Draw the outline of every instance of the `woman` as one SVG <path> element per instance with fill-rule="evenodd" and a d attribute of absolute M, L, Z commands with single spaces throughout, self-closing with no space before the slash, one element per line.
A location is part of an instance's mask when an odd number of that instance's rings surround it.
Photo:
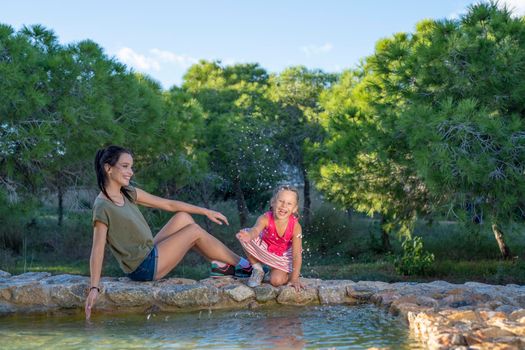
<path fill-rule="evenodd" d="M 234 266 L 241 274 L 250 275 L 251 267 L 248 261 L 234 253 L 221 242 L 197 225 L 190 214 L 201 214 L 219 225 L 228 224 L 227 218 L 218 212 L 178 201 L 161 198 L 129 185 L 133 173 L 133 158 L 130 151 L 118 146 L 110 146 L 98 151 L 95 158 L 95 167 L 98 185 L 101 191 L 95 199 L 93 210 L 94 235 L 90 261 L 91 285 L 85 306 L 86 318 L 89 318 L 100 291 L 100 281 L 105 245 L 108 241 L 110 250 L 127 276 L 135 281 L 153 281 L 161 278 L 171 271 L 182 259 L 192 247 L 210 260 L 218 260 Z M 176 213 L 154 237 L 137 205 L 160 209 Z"/>

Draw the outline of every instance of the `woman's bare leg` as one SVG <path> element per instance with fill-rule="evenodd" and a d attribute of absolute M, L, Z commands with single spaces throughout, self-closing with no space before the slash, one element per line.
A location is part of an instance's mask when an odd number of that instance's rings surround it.
<path fill-rule="evenodd" d="M 212 236 L 195 223 L 191 223 L 184 226 L 175 233 L 169 234 L 162 232 L 168 225 L 168 223 L 157 236 L 163 233 L 157 245 L 158 253 L 157 269 L 155 277 L 157 279 L 162 278 L 178 264 L 189 250 L 194 247 L 200 251 L 204 256 L 210 260 L 218 260 L 235 266 L 241 258 L 216 238 Z"/>
<path fill-rule="evenodd" d="M 170 236 L 176 233 L 184 227 L 191 224 L 194 224 L 195 222 L 191 215 L 187 213 L 183 212 L 178 212 L 171 218 L 157 234 L 154 238 L 154 244 L 156 245 Z"/>
<path fill-rule="evenodd" d="M 194 224 L 195 222 L 192 216 L 185 212 L 178 212 L 172 217 L 158 233 L 154 238 L 154 244 L 156 245 L 170 236 L 176 233 L 181 229 L 186 226 L 190 224 Z M 206 258 L 201 250 L 197 246 L 193 246 L 193 250 L 204 256 Z"/>
<path fill-rule="evenodd" d="M 283 285 L 287 283 L 288 281 L 288 273 L 285 272 L 274 268 L 271 270 L 270 281 L 271 285 L 275 287 Z"/>

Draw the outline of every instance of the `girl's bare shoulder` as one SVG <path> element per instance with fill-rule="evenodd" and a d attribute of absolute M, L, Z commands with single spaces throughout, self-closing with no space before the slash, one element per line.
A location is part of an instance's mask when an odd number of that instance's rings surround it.
<path fill-rule="evenodd" d="M 298 234 L 302 232 L 302 227 L 298 221 L 297 221 L 294 226 L 294 234 Z"/>

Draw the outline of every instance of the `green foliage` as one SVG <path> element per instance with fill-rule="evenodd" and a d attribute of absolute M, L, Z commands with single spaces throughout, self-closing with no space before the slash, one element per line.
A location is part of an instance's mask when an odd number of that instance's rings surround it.
<path fill-rule="evenodd" d="M 385 228 L 409 235 L 417 218 L 451 214 L 454 218 L 471 222 L 471 215 L 481 215 L 485 219 L 500 224 L 523 220 L 525 189 L 523 174 L 525 167 L 524 137 L 525 73 L 525 24 L 521 19 L 512 17 L 494 3 L 482 3 L 470 7 L 468 13 L 458 20 L 422 21 L 414 34 L 399 33 L 377 43 L 375 52 L 355 71 L 346 72 L 336 84 L 321 97 L 321 104 L 325 110 L 321 115 L 323 127 L 327 133 L 326 139 L 312 148 L 312 173 L 321 192 L 344 208 L 352 207 L 370 215 L 380 212 L 388 223 Z"/>
<path fill-rule="evenodd" d="M 155 130 L 151 132 L 150 143 L 137 145 L 138 165 L 140 172 L 140 185 L 155 193 L 160 193 L 165 196 L 171 196 L 180 192 L 184 187 L 193 186 L 204 179 L 208 166 L 207 162 L 208 158 L 203 148 L 202 141 L 204 129 L 204 113 L 199 103 L 187 93 L 181 89 L 174 87 L 170 91 L 162 93 L 157 89 L 155 93 L 155 100 L 158 104 L 158 116 L 155 121 L 157 124 Z"/>
<path fill-rule="evenodd" d="M 279 106 L 275 113 L 275 122 L 278 126 L 278 131 L 275 135 L 278 144 L 282 150 L 283 161 L 297 171 L 304 184 L 304 221 L 307 225 L 310 220 L 310 189 L 306 151 L 313 143 L 322 141 L 324 132 L 319 123 L 319 115 L 323 109 L 318 102 L 321 94 L 336 81 L 337 75 L 326 73 L 320 70 L 310 70 L 303 66 L 289 67 L 277 75 L 272 75 L 270 79 L 270 88 L 267 95 Z M 289 174 L 287 180 L 291 182 L 298 178 Z"/>
<path fill-rule="evenodd" d="M 406 144 L 402 137 L 388 126 L 395 117 L 393 110 L 386 110 L 375 104 L 381 99 L 376 92 L 369 89 L 370 81 L 377 78 L 371 73 L 366 73 L 366 79 L 362 76 L 365 72 L 344 72 L 338 83 L 320 97 L 325 110 L 321 115 L 323 126 L 328 134 L 324 142 L 315 144 L 310 150 L 311 172 L 318 188 L 330 200 L 338 204 L 343 208 L 353 208 L 372 216 L 377 213 L 382 214 L 387 223 L 384 228 L 389 231 L 396 229 L 405 234 L 409 233 L 417 214 L 426 215 L 429 211 L 429 201 L 427 189 L 415 175 L 411 165 L 410 157 L 406 154 Z"/>
<path fill-rule="evenodd" d="M 330 258 L 337 260 L 344 257 L 349 258 L 355 250 L 354 248 L 362 243 L 354 240 L 353 231 L 350 219 L 347 214 L 339 210 L 328 204 L 324 204 L 312 211 L 311 219 L 308 224 L 303 224 L 303 243 L 306 257 L 313 261 Z"/>
<path fill-rule="evenodd" d="M 522 211 L 525 188 L 522 171 L 525 167 L 524 136 L 524 110 L 525 73 L 522 68 L 525 63 L 525 24 L 519 19 L 515 19 L 492 3 L 473 6 L 467 14 L 457 22 L 444 21 L 435 23 L 434 30 L 424 34 L 432 44 L 416 45 L 413 53 L 408 60 L 416 80 L 422 82 L 413 86 L 412 104 L 400 115 L 399 127 L 405 129 L 410 125 L 426 125 L 409 134 L 408 140 L 419 175 L 440 198 L 440 202 L 460 212 L 469 207 L 494 222 L 504 223 L 514 220 L 523 220 Z M 457 213 L 461 219 L 466 213 Z"/>
<path fill-rule="evenodd" d="M 13 185 L 21 183 L 28 187 L 33 188 L 42 181 L 39 172 L 34 170 L 40 169 L 46 155 L 52 148 L 52 140 L 48 135 L 54 126 L 47 120 L 41 120 L 33 115 L 34 113 L 44 109 L 49 100 L 45 87 L 46 74 L 45 67 L 46 56 L 30 43 L 26 36 L 21 33 L 15 33 L 10 26 L 0 25 L 0 100 L 3 101 L 0 106 L 0 178 L 8 177 Z"/>
<path fill-rule="evenodd" d="M 207 152 L 210 169 L 220 180 L 219 187 L 212 189 L 227 197 L 231 196 L 237 199 L 239 214 L 246 220 L 247 204 L 246 198 L 250 198 L 251 209 L 260 210 L 261 204 L 267 202 L 267 193 L 281 179 L 279 150 L 273 137 L 277 131 L 276 127 L 268 121 L 275 108 L 274 104 L 265 97 L 268 86 L 268 76 L 265 70 L 255 64 L 242 64 L 231 66 L 223 66 L 218 62 L 202 61 L 190 68 L 185 76 L 183 88 L 200 103 L 206 116 L 205 129 L 203 136 L 203 148 Z"/>
<path fill-rule="evenodd" d="M 107 56 L 99 45 L 89 40 L 62 46 L 53 32 L 39 25 L 24 28 L 18 32 L 7 26 L 0 25 L 0 98 L 3 102 L 0 107 L 0 189 L 5 188 L 22 197 L 29 194 L 35 198 L 57 192 L 59 201 L 58 222 L 63 222 L 63 195 L 69 189 L 88 184 L 93 187 L 93 159 L 96 150 L 109 144 L 122 144 L 137 153 L 136 165 L 144 172 L 137 171 L 137 184 L 151 190 L 161 190 L 165 196 L 173 195 L 178 189 L 201 179 L 198 175 L 206 169 L 206 153 L 199 148 L 204 116 L 200 106 L 185 93 L 176 89 L 163 93 L 159 84 L 148 77 L 132 73 L 122 64 Z"/>
<path fill-rule="evenodd" d="M 416 235 L 414 238 L 406 237 L 402 244 L 403 253 L 401 257 L 397 258 L 394 263 L 396 270 L 403 275 L 424 275 L 428 273 L 434 261 L 434 254 L 424 251 L 422 238 Z"/>

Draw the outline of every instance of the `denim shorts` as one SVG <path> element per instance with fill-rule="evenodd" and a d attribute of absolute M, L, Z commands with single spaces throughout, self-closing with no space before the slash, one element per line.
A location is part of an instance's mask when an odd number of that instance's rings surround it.
<path fill-rule="evenodd" d="M 132 272 L 126 275 L 131 279 L 135 281 L 153 281 L 155 275 L 158 255 L 157 248 L 158 247 L 154 246 L 150 253 L 146 257 L 140 265 Z"/>

